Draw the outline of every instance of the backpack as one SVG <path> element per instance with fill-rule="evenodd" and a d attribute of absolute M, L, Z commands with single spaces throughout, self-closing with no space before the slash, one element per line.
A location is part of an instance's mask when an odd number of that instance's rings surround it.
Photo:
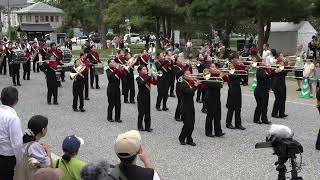
<path fill-rule="evenodd" d="M 14 176 L 14 180 L 33 180 L 33 177 L 36 171 L 41 168 L 40 165 L 40 164 L 35 158 L 29 157 L 28 156 L 28 152 L 30 147 L 33 143 L 34 142 L 30 142 L 27 146 L 22 158 L 17 164 L 16 166 L 16 170 Z"/>
<path fill-rule="evenodd" d="M 115 180 L 128 180 L 126 177 L 121 171 L 119 167 L 119 165 L 113 166 L 114 165 L 110 165 L 110 169 L 112 170 L 109 170 L 109 176 Z"/>

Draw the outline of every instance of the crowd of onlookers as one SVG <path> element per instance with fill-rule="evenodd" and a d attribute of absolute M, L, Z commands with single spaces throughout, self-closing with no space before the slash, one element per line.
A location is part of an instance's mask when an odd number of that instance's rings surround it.
<path fill-rule="evenodd" d="M 28 122 L 26 130 L 22 133 L 21 121 L 17 113 L 14 109 L 19 99 L 19 94 L 17 89 L 13 87 L 6 87 L 1 92 L 0 119 L 0 179 L 3 180 L 68 180 L 116 180 L 120 179 L 125 180 L 135 180 L 140 179 L 149 180 L 161 180 L 158 174 L 154 169 L 141 143 L 141 137 L 138 131 L 132 130 L 118 135 L 114 145 L 115 152 L 120 161 L 118 165 L 110 165 L 107 161 L 103 161 L 86 164 L 86 163 L 76 158 L 79 152 L 80 147 L 84 143 L 83 139 L 74 135 L 67 136 L 63 141 L 62 146 L 63 154 L 61 158 L 53 160 L 51 157 L 51 151 L 49 145 L 45 144 L 40 141 L 46 136 L 50 121 L 47 117 L 40 115 L 32 116 Z M 136 161 L 138 158 L 143 162 L 145 167 L 136 166 Z"/>

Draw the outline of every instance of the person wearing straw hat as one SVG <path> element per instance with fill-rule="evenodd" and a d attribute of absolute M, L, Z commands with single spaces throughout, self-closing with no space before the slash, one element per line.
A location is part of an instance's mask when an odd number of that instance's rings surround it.
<path fill-rule="evenodd" d="M 70 135 L 65 138 L 63 142 L 62 147 L 64 153 L 61 159 L 55 160 L 53 162 L 53 167 L 61 169 L 64 173 L 64 176 L 59 180 L 75 180 L 73 179 L 80 180 L 81 178 L 80 173 L 83 168 L 85 165 L 85 163 L 75 158 L 78 154 L 81 145 L 85 144 L 84 143 L 83 139 L 74 135 Z"/>
<path fill-rule="evenodd" d="M 114 177 L 118 180 L 121 176 L 121 179 L 134 180 L 140 179 L 147 180 L 160 180 L 158 173 L 154 170 L 154 166 L 151 163 L 141 143 L 141 136 L 139 132 L 135 130 L 132 130 L 118 135 L 114 147 L 115 152 L 117 156 L 120 160 L 120 164 L 114 167 L 120 171 L 120 177 Z M 136 165 L 137 156 L 144 164 L 144 168 Z"/>

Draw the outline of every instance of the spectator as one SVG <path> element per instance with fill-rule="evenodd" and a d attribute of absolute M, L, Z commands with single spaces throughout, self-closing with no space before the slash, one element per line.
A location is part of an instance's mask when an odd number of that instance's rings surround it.
<path fill-rule="evenodd" d="M 270 66 L 275 65 L 277 56 L 277 51 L 274 49 L 272 49 L 270 54 L 266 57 L 265 62 L 267 66 Z"/>
<path fill-rule="evenodd" d="M 149 54 L 151 58 L 151 63 L 153 63 L 156 58 L 156 51 L 155 44 L 153 43 L 151 43 L 151 45 L 148 51 Z"/>
<path fill-rule="evenodd" d="M 303 59 L 307 58 L 304 56 L 306 55 L 304 51 L 303 50 L 303 45 L 299 45 L 297 48 L 296 55 L 297 56 L 295 64 L 295 78 L 297 81 L 298 88 L 297 91 L 301 91 L 301 89 L 303 73 L 304 64 Z"/>
<path fill-rule="evenodd" d="M 315 79 L 315 66 L 313 62 L 313 59 L 306 59 L 306 61 L 304 67 L 303 74 L 303 78 L 308 80 L 308 84 L 310 89 L 310 95 L 311 97 L 315 97 L 316 88 L 315 85 L 316 84 Z"/>
<path fill-rule="evenodd" d="M 267 57 L 271 52 L 269 48 L 269 44 L 267 43 L 263 45 L 263 49 L 262 58 L 264 60 L 266 60 Z"/>
<path fill-rule="evenodd" d="M 25 133 L 23 137 L 24 149 L 29 157 L 33 158 L 38 161 L 38 165 L 41 167 L 50 167 L 51 165 L 51 152 L 49 146 L 45 144 L 43 144 L 39 142 L 41 138 L 45 137 L 47 133 L 48 119 L 45 117 L 41 115 L 36 115 L 32 117 L 31 118 L 28 123 L 28 128 Z M 28 145 L 29 149 L 27 150 Z"/>
<path fill-rule="evenodd" d="M 122 174 L 129 180 L 150 180 L 160 180 L 160 178 L 156 171 L 155 172 L 154 168 L 145 152 L 144 148 L 141 144 L 141 137 L 139 132 L 135 130 L 132 130 L 125 133 L 118 135 L 117 139 L 116 140 L 114 148 L 117 155 L 121 162 L 118 166 L 117 166 Z M 145 168 L 136 165 L 136 159 L 138 155 L 140 159 L 144 164 Z"/>
<path fill-rule="evenodd" d="M 80 171 L 82 170 L 85 165 L 85 163 L 79 160 L 78 160 L 74 158 L 78 155 L 79 149 L 81 144 L 84 144 L 83 139 L 75 136 L 76 135 L 72 135 L 66 137 L 63 142 L 62 147 L 64 154 L 62 157 L 62 159 L 56 160 L 53 161 L 53 167 L 58 168 L 59 168 L 64 172 L 64 176 L 59 180 L 79 180 L 81 179 L 80 175 Z"/>
<path fill-rule="evenodd" d="M 40 169 L 35 173 L 33 178 L 35 178 L 32 180 L 59 180 L 59 178 L 63 177 L 64 173 L 59 169 L 49 168 L 44 168 Z"/>
<path fill-rule="evenodd" d="M 1 95 L 1 99 L 2 105 L 0 105 L 0 164 L 0 180 L 11 180 L 13 179 L 15 164 L 16 166 L 16 161 L 20 159 L 21 155 L 22 139 L 21 122 L 16 112 L 13 108 L 17 104 L 18 100 L 18 90 L 13 87 L 7 87 L 2 90 Z"/>
<path fill-rule="evenodd" d="M 107 161 L 101 161 L 97 163 L 91 163 L 86 165 L 81 171 L 81 176 L 82 180 L 115 180 L 115 178 L 111 178 L 117 175 L 112 176 L 110 172 L 110 168 L 115 166 L 109 165 Z"/>

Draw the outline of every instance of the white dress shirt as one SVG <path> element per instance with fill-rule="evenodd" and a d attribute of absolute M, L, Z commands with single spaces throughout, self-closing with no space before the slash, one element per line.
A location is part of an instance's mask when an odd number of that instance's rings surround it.
<path fill-rule="evenodd" d="M 4 105 L 0 105 L 0 155 L 7 156 L 14 156 L 19 160 L 21 156 L 22 148 L 22 137 L 21 122 L 15 110 L 12 108 L 8 106 Z"/>
<path fill-rule="evenodd" d="M 266 60 L 266 59 L 271 53 L 271 51 L 269 50 L 263 50 L 262 59 Z"/>

